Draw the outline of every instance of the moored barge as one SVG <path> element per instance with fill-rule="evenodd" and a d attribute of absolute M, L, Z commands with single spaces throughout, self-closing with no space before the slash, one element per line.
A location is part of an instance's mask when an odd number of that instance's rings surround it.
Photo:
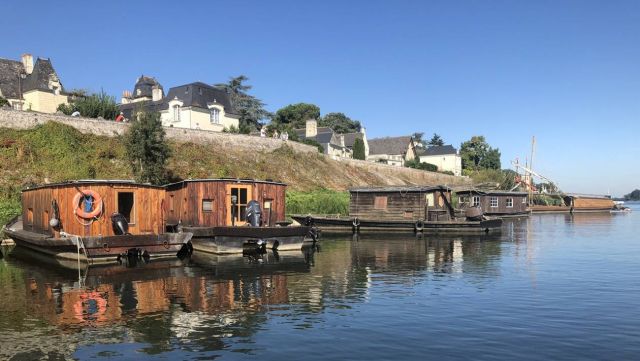
<path fill-rule="evenodd" d="M 455 212 L 451 204 L 451 189 L 444 186 L 418 187 L 409 187 L 350 188 L 350 205 L 348 217 L 315 216 L 311 215 L 292 215 L 293 219 L 302 224 L 316 226 L 323 231 L 334 231 L 339 232 L 350 231 L 355 233 L 364 232 L 388 232 L 407 231 L 417 233 L 458 233 L 462 234 L 477 233 L 485 234 L 499 232 L 502 225 L 502 219 L 485 217 L 480 214 L 476 214 L 472 217 L 456 217 Z"/>
<path fill-rule="evenodd" d="M 120 180 L 86 180 L 80 181 L 43 185 L 24 189 L 21 194 L 22 202 L 22 215 L 15 218 L 6 225 L 3 232 L 20 247 L 24 247 L 59 260 L 80 262 L 92 264 L 118 263 L 124 257 L 136 257 L 153 258 L 174 257 L 190 240 L 192 233 L 172 234 L 164 233 L 164 222 L 160 202 L 164 195 L 164 189 L 160 187 Z"/>
<path fill-rule="evenodd" d="M 218 254 L 242 253 L 252 249 L 300 250 L 305 242 L 313 242 L 316 238 L 311 226 L 290 226 L 285 220 L 285 196 L 286 184 L 269 180 L 237 179 L 193 179 L 166 185 L 166 214 L 168 229 L 193 233 L 192 244 L 194 251 L 199 251 Z"/>

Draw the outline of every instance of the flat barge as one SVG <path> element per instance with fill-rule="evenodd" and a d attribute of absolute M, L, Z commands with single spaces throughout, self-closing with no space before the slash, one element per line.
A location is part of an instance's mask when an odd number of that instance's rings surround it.
<path fill-rule="evenodd" d="M 451 189 L 445 186 L 419 187 L 400 187 L 356 188 L 350 189 L 350 204 L 348 217 L 339 217 L 304 215 L 292 215 L 293 220 L 303 225 L 318 227 L 321 231 L 348 232 L 358 233 L 363 232 L 395 232 L 402 231 L 418 233 L 430 233 L 483 234 L 501 232 L 502 220 L 497 218 L 490 218 L 478 215 L 472 219 L 465 217 L 456 217 L 455 212 L 451 204 Z"/>
<path fill-rule="evenodd" d="M 26 248 L 60 261 L 76 261 L 89 264 L 104 264 L 121 262 L 123 257 L 166 258 L 176 257 L 179 251 L 188 244 L 191 238 L 192 233 L 172 234 L 166 233 L 159 203 L 164 194 L 164 188 L 145 184 L 138 184 L 130 181 L 98 180 L 87 180 L 44 185 L 28 188 L 22 191 L 22 215 L 13 219 L 4 228 L 4 233 L 15 242 L 16 246 Z"/>
<path fill-rule="evenodd" d="M 252 249 L 291 250 L 300 250 L 304 243 L 316 241 L 315 234 L 310 226 L 289 226 L 285 219 L 285 198 L 286 184 L 269 180 L 239 179 L 199 179 L 187 180 L 167 185 L 165 199 L 168 230 L 194 233 L 191 243 L 194 251 L 221 254 L 242 253 Z"/>

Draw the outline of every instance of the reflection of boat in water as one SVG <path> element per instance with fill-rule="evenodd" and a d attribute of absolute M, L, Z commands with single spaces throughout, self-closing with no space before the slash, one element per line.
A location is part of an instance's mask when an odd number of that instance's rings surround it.
<path fill-rule="evenodd" d="M 236 278 L 249 275 L 257 275 L 296 272 L 306 273 L 310 271 L 309 258 L 313 256 L 314 251 L 313 247 L 304 247 L 303 250 L 287 251 L 269 251 L 265 253 L 256 253 L 249 255 L 219 255 L 200 252 L 195 252 L 191 255 L 190 259 L 192 263 L 209 271 L 214 270 L 216 277 L 231 278 Z"/>

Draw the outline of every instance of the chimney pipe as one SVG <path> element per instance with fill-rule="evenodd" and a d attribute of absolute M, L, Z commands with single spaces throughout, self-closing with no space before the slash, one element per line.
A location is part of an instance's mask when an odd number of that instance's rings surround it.
<path fill-rule="evenodd" d="M 33 63 L 33 56 L 30 54 L 24 53 L 26 54 L 22 54 L 22 63 L 26 74 L 30 74 L 32 73 L 34 64 Z"/>

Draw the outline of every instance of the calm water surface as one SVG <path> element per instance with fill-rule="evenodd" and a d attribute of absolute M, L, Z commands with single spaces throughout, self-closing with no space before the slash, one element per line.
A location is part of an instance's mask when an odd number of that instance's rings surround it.
<path fill-rule="evenodd" d="M 324 237 L 318 249 L 256 258 L 197 256 L 189 260 L 152 263 L 133 268 L 117 267 L 93 268 L 79 274 L 40 265 L 14 249 L 0 261 L 0 360 L 133 360 L 156 359 L 176 360 L 245 359 L 268 360 L 298 359 L 313 360 L 448 360 L 471 359 L 512 360 L 640 360 L 640 206 L 630 214 L 544 215 L 506 222 L 502 236 L 491 238 L 430 237 L 378 238 Z"/>

